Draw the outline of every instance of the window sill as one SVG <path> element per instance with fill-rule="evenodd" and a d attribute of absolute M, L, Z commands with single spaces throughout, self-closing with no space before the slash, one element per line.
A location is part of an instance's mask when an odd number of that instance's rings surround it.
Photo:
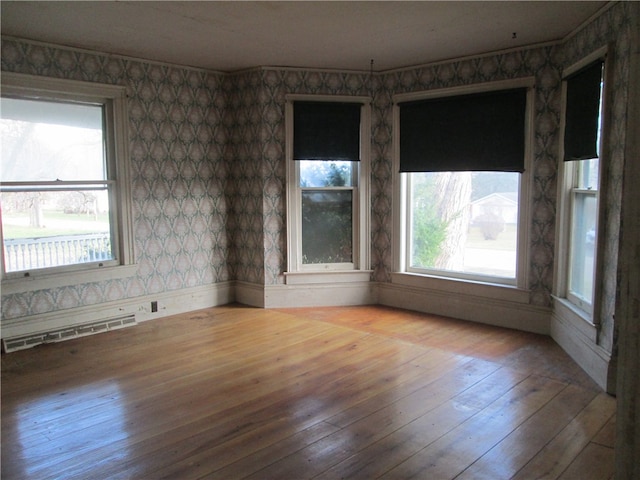
<path fill-rule="evenodd" d="M 7 279 L 2 281 L 2 294 L 6 295 L 53 288 L 86 283 L 104 281 L 129 277 L 134 276 L 137 270 L 137 264 L 134 264 L 121 266 L 101 267 L 72 272 L 64 272 L 48 274 L 44 274 L 36 276 Z"/>
<path fill-rule="evenodd" d="M 325 284 L 365 282 L 369 282 L 372 270 L 347 270 L 343 271 L 335 270 L 333 271 L 311 272 L 284 272 L 286 284 L 290 285 L 307 284 Z"/>
<path fill-rule="evenodd" d="M 400 285 L 410 287 L 434 290 L 446 293 L 489 298 L 499 300 L 524 304 L 529 304 L 530 298 L 530 291 L 518 288 L 514 286 L 473 281 L 402 272 L 391 273 L 392 284 Z"/>
<path fill-rule="evenodd" d="M 567 299 L 551 295 L 554 303 L 554 308 L 562 317 L 570 319 L 574 324 L 576 321 L 583 322 L 588 327 L 596 327 L 596 325 L 593 321 L 593 316 Z"/>

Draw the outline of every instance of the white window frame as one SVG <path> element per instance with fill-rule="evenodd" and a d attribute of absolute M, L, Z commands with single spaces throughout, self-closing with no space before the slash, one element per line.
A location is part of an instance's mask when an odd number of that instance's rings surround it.
<path fill-rule="evenodd" d="M 572 274 L 572 255 L 574 248 L 571 241 L 572 231 L 578 201 L 578 197 L 585 199 L 590 197 L 595 199 L 596 205 L 596 212 L 600 211 L 600 175 L 601 169 L 599 164 L 598 186 L 595 188 L 586 189 L 577 187 L 578 177 L 581 173 L 581 167 L 586 160 L 572 161 L 570 165 L 565 166 L 563 174 L 563 184 L 565 181 L 568 188 L 568 211 L 566 217 L 568 224 L 562 228 L 567 228 L 567 237 L 568 237 L 566 258 L 560 259 L 560 261 L 566 262 L 566 285 L 565 296 L 567 300 L 591 316 L 593 316 L 593 299 L 590 301 L 579 296 L 572 291 L 570 287 L 570 278 Z M 597 260 L 597 255 L 598 235 L 596 234 L 594 240 L 594 253 Z M 596 270 L 594 261 L 594 269 L 591 273 L 593 282 L 595 282 Z M 595 230 L 597 233 L 599 222 L 598 213 L 596 213 L 596 223 Z"/>
<path fill-rule="evenodd" d="M 560 157 L 558 175 L 558 202 L 556 232 L 556 259 L 554 277 L 554 299 L 562 303 L 583 320 L 594 326 L 600 323 L 599 313 L 601 301 L 603 261 L 603 245 L 604 211 L 600 201 L 605 195 L 604 190 L 607 183 L 606 177 L 608 170 L 605 166 L 608 160 L 606 157 L 608 137 L 605 133 L 608 127 L 606 122 L 609 106 L 607 100 L 611 84 L 611 69 L 607 65 L 610 47 L 606 46 L 599 49 L 564 70 L 562 77 L 562 106 L 560 133 Z M 587 191 L 577 188 L 575 185 L 581 161 L 562 161 L 564 154 L 563 142 L 566 116 L 567 78 L 579 70 L 600 59 L 605 61 L 602 97 L 599 152 L 598 151 L 599 184 L 596 191 Z M 569 287 L 572 217 L 574 206 L 573 196 L 577 194 L 596 195 L 596 221 L 594 245 L 595 256 L 593 278 L 593 298 L 591 304 L 570 292 Z"/>
<path fill-rule="evenodd" d="M 350 281 L 368 281 L 370 277 L 370 247 L 369 243 L 370 221 L 370 148 L 371 110 L 370 97 L 290 94 L 286 96 L 285 111 L 287 198 L 287 269 L 285 276 L 287 284 L 310 283 L 330 283 Z M 303 190 L 300 186 L 300 163 L 293 160 L 293 117 L 295 101 L 301 101 L 361 103 L 360 126 L 360 160 L 353 170 L 353 187 L 333 187 L 329 190 L 351 190 L 353 194 L 353 263 L 318 264 L 302 264 L 302 242 L 301 196 Z M 312 188 L 312 190 L 321 190 L 321 188 Z"/>
<path fill-rule="evenodd" d="M 394 189 L 393 231 L 397 233 L 392 239 L 393 261 L 392 282 L 413 286 L 424 285 L 434 286 L 442 283 L 445 289 L 457 290 L 466 288 L 467 293 L 482 296 L 495 294 L 488 287 L 503 287 L 513 292 L 506 296 L 520 302 L 528 302 L 528 293 L 526 289 L 528 285 L 529 255 L 530 194 L 533 178 L 532 171 L 533 119 L 534 112 L 533 103 L 535 78 L 529 77 L 518 79 L 394 95 L 393 127 Z M 398 103 L 510 89 L 527 88 L 525 122 L 525 147 L 524 172 L 520 175 L 519 190 L 517 256 L 515 280 L 486 275 L 434 270 L 417 271 L 408 267 L 408 230 L 409 224 L 407 207 L 408 195 L 408 173 L 400 173 L 400 148 L 399 144 L 400 126 L 400 109 Z"/>
<path fill-rule="evenodd" d="M 2 294 L 8 294 L 125 277 L 133 275 L 136 271 L 132 222 L 131 181 L 128 156 L 128 138 L 126 98 L 126 87 L 3 72 L 1 80 L 2 88 L 2 95 L 20 99 L 35 99 L 57 101 L 72 101 L 104 105 L 105 111 L 105 134 L 107 161 L 111 170 L 110 178 L 115 181 L 113 198 L 110 198 L 110 209 L 113 214 L 111 221 L 112 234 L 116 244 L 114 250 L 116 259 L 112 261 L 94 262 L 6 273 L 2 264 Z M 0 255 L 0 265 L 3 261 L 3 255 Z"/>

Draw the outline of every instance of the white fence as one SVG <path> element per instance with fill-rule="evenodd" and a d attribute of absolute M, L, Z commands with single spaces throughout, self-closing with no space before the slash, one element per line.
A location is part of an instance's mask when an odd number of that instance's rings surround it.
<path fill-rule="evenodd" d="M 5 254 L 4 259 L 6 272 L 19 271 L 67 265 L 113 259 L 109 233 L 97 233 L 36 238 L 6 239 L 4 245 Z"/>

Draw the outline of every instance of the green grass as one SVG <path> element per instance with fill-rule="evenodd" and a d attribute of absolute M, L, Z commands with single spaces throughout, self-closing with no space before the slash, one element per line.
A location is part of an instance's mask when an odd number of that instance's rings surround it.
<path fill-rule="evenodd" d="M 91 216 L 84 214 L 68 214 L 58 211 L 44 211 L 44 228 L 39 228 L 24 226 L 25 214 L 7 214 L 3 215 L 3 235 L 5 239 L 18 238 L 36 238 L 63 235 L 67 235 L 89 233 L 94 233 L 107 230 L 109 221 L 108 214 L 100 214 L 97 221 Z"/>

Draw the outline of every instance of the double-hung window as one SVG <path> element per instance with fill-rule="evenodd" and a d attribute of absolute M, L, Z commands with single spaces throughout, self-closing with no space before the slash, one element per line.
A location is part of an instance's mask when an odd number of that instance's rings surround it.
<path fill-rule="evenodd" d="M 2 255 L 3 279 L 35 279 L 53 274 L 67 275 L 67 281 L 57 278 L 53 284 L 73 283 L 72 276 L 78 272 L 132 264 L 133 260 L 129 209 L 130 205 L 126 156 L 125 97 L 122 87 L 8 74 L 3 74 L 0 121 L 2 152 L 0 167 Z M 100 278 L 92 273 L 93 280 Z"/>
<path fill-rule="evenodd" d="M 526 212 L 528 179 L 529 123 L 528 117 L 531 79 L 521 81 L 396 96 L 396 131 L 399 137 L 396 147 L 396 167 L 400 172 L 396 187 L 399 201 L 398 217 L 399 241 L 396 246 L 396 272 L 521 287 L 526 283 Z"/>
<path fill-rule="evenodd" d="M 368 200 L 368 166 L 369 108 L 368 99 L 360 97 L 289 96 L 286 109 L 288 141 L 287 145 L 288 207 L 288 263 L 287 282 L 305 281 L 321 281 L 315 273 L 331 273 L 366 272 L 368 264 Z M 328 282 L 336 279 L 335 275 L 331 277 L 324 275 Z"/>
<path fill-rule="evenodd" d="M 568 70 L 564 78 L 565 107 L 563 145 L 563 160 L 560 171 L 558 266 L 556 282 L 558 296 L 564 298 L 584 312 L 589 318 L 593 318 L 597 265 L 597 254 L 599 214 L 599 197 L 602 167 L 600 134 L 602 127 L 604 76 L 605 63 L 601 57 Z"/>

